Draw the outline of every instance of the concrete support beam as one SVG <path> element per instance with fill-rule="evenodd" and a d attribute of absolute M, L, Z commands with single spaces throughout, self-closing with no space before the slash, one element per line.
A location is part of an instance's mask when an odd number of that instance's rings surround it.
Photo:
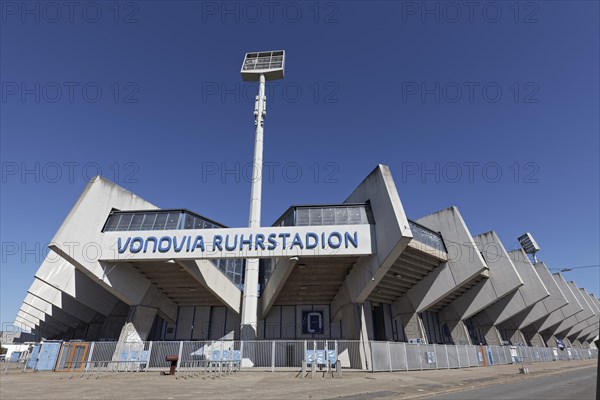
<path fill-rule="evenodd" d="M 46 317 L 44 313 L 42 313 L 30 306 L 23 303 L 20 309 L 21 317 L 28 321 L 33 322 L 36 324 L 40 331 L 46 332 L 52 335 L 56 335 L 63 331 L 68 328 L 64 326 L 57 326 L 53 324 L 47 323 L 45 320 Z"/>
<path fill-rule="evenodd" d="M 45 301 L 52 304 L 78 319 L 85 322 L 89 322 L 97 313 L 96 311 L 89 308 L 80 303 L 75 299 L 55 288 L 36 278 L 30 287 L 28 293 Z"/>
<path fill-rule="evenodd" d="M 16 317 L 15 321 L 16 321 L 15 325 L 20 328 L 24 330 L 28 330 L 31 331 L 35 329 L 37 325 L 33 323 L 28 321 L 21 316 L 23 314 L 18 314 Z"/>
<path fill-rule="evenodd" d="M 560 273 L 553 273 L 552 277 L 558 285 L 568 302 L 568 304 L 551 313 L 542 321 L 537 326 L 539 333 L 559 324 L 563 321 L 572 316 L 583 309 L 577 298 L 572 292 L 572 291 L 565 279 Z"/>
<path fill-rule="evenodd" d="M 25 298 L 24 303 L 28 304 L 49 316 L 58 321 L 64 325 L 71 327 L 75 327 L 79 325 L 82 321 L 65 312 L 56 306 L 41 299 L 28 293 Z"/>
<path fill-rule="evenodd" d="M 530 262 L 523 250 L 519 249 L 508 253 L 510 259 L 518 273 L 524 284 L 518 288 L 516 292 L 508 295 L 488 307 L 474 318 L 479 322 L 480 320 L 486 323 L 492 322 L 495 325 L 502 324 L 521 313 L 528 312 L 537 303 L 550 295 L 536 270 Z"/>
<path fill-rule="evenodd" d="M 433 271 L 405 293 L 401 298 L 395 301 L 392 306 L 392 311 L 395 317 L 400 313 L 401 302 L 405 302 L 403 297 L 407 297 L 415 312 L 422 312 L 438 303 L 453 292 L 459 287 L 482 275 L 487 275 L 488 269 L 458 209 L 454 206 L 416 220 L 418 223 L 434 231 L 441 232 L 448 251 L 448 262 Z"/>
<path fill-rule="evenodd" d="M 484 325 L 479 327 L 483 332 L 487 345 L 499 346 L 503 344 L 503 340 L 496 326 L 492 325 Z"/>
<path fill-rule="evenodd" d="M 585 289 L 579 288 L 579 299 L 584 309 L 590 312 L 591 316 L 575 325 L 566 335 L 566 336 L 575 338 L 585 329 L 598 323 L 599 313 L 595 306 L 590 303 L 589 299 L 589 295 Z"/>
<path fill-rule="evenodd" d="M 542 263 L 538 263 L 534 265 L 534 267 L 545 286 L 549 295 L 539 302 L 534 305 L 531 309 L 512 318 L 519 324 L 519 329 L 523 329 L 528 326 L 547 317 L 550 313 L 558 309 L 563 306 L 568 304 L 567 300 L 546 266 Z"/>
<path fill-rule="evenodd" d="M 36 280 L 32 284 L 32 292 L 37 293 L 43 291 L 42 283 L 52 287 L 59 291 L 64 293 L 90 309 L 97 311 L 104 315 L 108 315 L 118 302 L 119 300 L 94 282 L 68 262 L 55 253 L 50 251 L 35 275 Z"/>
<path fill-rule="evenodd" d="M 232 311 L 239 315 L 241 311 L 241 300 L 242 294 L 241 290 L 208 260 L 193 260 L 189 261 L 177 261 L 193 278 L 209 291 L 227 307 Z"/>
<path fill-rule="evenodd" d="M 536 331 L 531 337 L 530 342 L 531 346 L 538 347 L 546 347 L 546 345 L 545 341 L 542 336 L 538 333 Z"/>
<path fill-rule="evenodd" d="M 267 284 L 263 291 L 259 300 L 259 320 L 265 319 L 270 311 L 276 300 L 283 288 L 288 278 L 292 272 L 298 261 L 297 256 L 289 259 L 280 258 L 276 260 L 275 266 Z"/>
<path fill-rule="evenodd" d="M 79 271 L 89 277 L 93 283 L 100 286 L 125 303 L 131 305 L 138 305 L 143 304 L 144 298 L 151 290 L 152 282 L 127 263 L 107 263 L 100 260 L 113 256 L 98 254 L 98 243 L 102 242 L 102 229 L 111 210 L 115 209 L 126 210 L 155 210 L 157 207 L 111 182 L 101 177 L 94 177 L 89 183 L 83 192 L 54 237 L 50 245 L 50 249 L 72 265 Z M 160 311 L 173 321 L 177 317 L 172 311 L 177 306 L 165 295 L 157 290 L 152 296 L 152 301 L 165 306 Z"/>
<path fill-rule="evenodd" d="M 492 231 L 477 236 L 473 238 L 478 248 L 483 255 L 489 270 L 489 277 L 470 289 L 447 306 L 446 310 L 441 312 L 442 319 L 446 320 L 450 319 L 450 314 L 458 314 L 461 320 L 469 318 L 493 304 L 508 295 L 516 291 L 519 287 L 523 285 L 523 281 L 519 275 L 515 267 L 511 261 L 503 245 L 496 233 Z"/>
<path fill-rule="evenodd" d="M 343 314 L 342 320 L 343 328 L 346 338 L 353 340 L 359 340 L 360 344 L 359 351 L 361 363 L 361 368 L 364 370 L 370 368 L 371 356 L 367 328 L 364 304 L 349 304 L 341 309 L 341 313 Z"/>
<path fill-rule="evenodd" d="M 74 323 L 68 324 L 61 321 L 51 315 L 45 313 L 41 311 L 32 305 L 27 303 L 28 302 L 23 302 L 22 309 L 30 315 L 34 316 L 48 325 L 53 327 L 60 331 L 65 331 L 78 325 L 78 323 Z"/>
<path fill-rule="evenodd" d="M 131 306 L 127 320 L 121 331 L 118 341 L 131 343 L 145 341 L 148 337 L 158 310 L 154 308 L 141 305 Z"/>
<path fill-rule="evenodd" d="M 559 324 L 556 328 L 552 328 L 556 336 L 567 336 L 576 326 L 580 327 L 582 325 L 577 325 L 582 323 L 595 315 L 584 298 L 576 284 L 572 281 L 567 283 L 575 297 L 581 306 L 582 310 L 576 313 Z"/>
<path fill-rule="evenodd" d="M 340 320 L 342 308 L 348 303 L 348 296 L 351 303 L 364 303 L 373 290 L 378 284 L 412 239 L 412 233 L 393 179 L 388 166 L 378 165 L 349 196 L 344 203 L 362 203 L 369 202 L 376 223 L 372 227 L 372 236 L 375 240 L 374 246 L 376 253 L 367 257 L 361 257 L 350 271 L 343 284 L 331 303 L 332 320 Z"/>
<path fill-rule="evenodd" d="M 465 325 L 462 319 L 460 314 L 454 311 L 451 307 L 447 307 L 443 312 L 441 319 L 447 324 L 452 340 L 455 345 L 469 345 L 473 344 L 471 338 Z"/>
<path fill-rule="evenodd" d="M 424 327 L 421 319 L 414 309 L 412 305 L 407 297 L 401 297 L 395 307 L 395 317 L 401 321 L 404 328 L 404 335 L 407 340 L 418 339 L 427 340 Z"/>

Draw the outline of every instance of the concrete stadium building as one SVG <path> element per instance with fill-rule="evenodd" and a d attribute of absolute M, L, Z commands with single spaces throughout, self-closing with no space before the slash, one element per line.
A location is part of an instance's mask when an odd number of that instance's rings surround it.
<path fill-rule="evenodd" d="M 600 299 L 539 262 L 533 264 L 524 250 L 508 250 L 495 231 L 472 234 L 458 208 L 453 206 L 416 219 L 408 219 L 389 168 L 380 164 L 341 202 L 329 205 L 292 205 L 269 228 L 228 228 L 209 218 L 185 209 L 162 209 L 100 176 L 91 180 L 52 239 L 48 255 L 39 268 L 19 310 L 15 324 L 39 339 L 144 341 L 245 339 L 240 317 L 244 308 L 256 313 L 255 339 L 335 339 L 413 342 L 430 344 L 521 345 L 556 347 L 559 340 L 572 347 L 589 347 L 599 333 Z M 260 258 L 260 281 L 258 298 L 244 297 L 244 265 L 247 258 Z"/>

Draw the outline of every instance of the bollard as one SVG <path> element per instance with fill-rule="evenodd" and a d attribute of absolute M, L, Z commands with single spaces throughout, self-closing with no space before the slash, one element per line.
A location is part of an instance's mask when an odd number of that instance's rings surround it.
<path fill-rule="evenodd" d="M 311 366 L 311 379 L 314 379 L 314 377 L 316 370 L 316 362 L 317 361 L 313 360 Z"/>
<path fill-rule="evenodd" d="M 342 371 L 341 362 L 342 361 L 338 360 L 336 362 L 336 376 L 340 378 L 342 377 Z"/>

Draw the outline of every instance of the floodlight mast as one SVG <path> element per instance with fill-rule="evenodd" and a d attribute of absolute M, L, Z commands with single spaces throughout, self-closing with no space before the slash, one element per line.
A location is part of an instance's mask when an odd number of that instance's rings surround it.
<path fill-rule="evenodd" d="M 266 80 L 283 79 L 285 51 L 270 51 L 266 52 L 247 53 L 243 63 L 241 73 L 244 81 L 259 81 L 259 90 L 255 105 L 254 114 L 256 130 L 251 188 L 249 218 L 249 228 L 260 228 L 261 213 L 262 185 L 263 147 L 264 120 L 266 116 L 266 103 L 265 88 Z M 245 260 L 244 289 L 242 299 L 241 324 L 240 336 L 242 340 L 253 340 L 257 338 L 258 309 L 259 259 L 255 258 Z"/>

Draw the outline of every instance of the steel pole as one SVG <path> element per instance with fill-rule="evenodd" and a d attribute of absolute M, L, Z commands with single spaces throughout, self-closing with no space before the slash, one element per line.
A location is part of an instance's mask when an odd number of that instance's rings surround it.
<path fill-rule="evenodd" d="M 255 109 L 254 113 L 256 130 L 250 202 L 249 221 L 249 228 L 260 228 L 261 210 L 262 186 L 263 148 L 263 139 L 264 121 L 266 114 L 265 77 L 261 73 L 259 83 L 259 93 L 256 99 Z M 241 336 L 242 340 L 254 340 L 257 335 L 257 317 L 258 295 L 259 271 L 259 259 L 247 259 L 245 267 L 244 286 L 242 301 L 241 328 Z"/>

